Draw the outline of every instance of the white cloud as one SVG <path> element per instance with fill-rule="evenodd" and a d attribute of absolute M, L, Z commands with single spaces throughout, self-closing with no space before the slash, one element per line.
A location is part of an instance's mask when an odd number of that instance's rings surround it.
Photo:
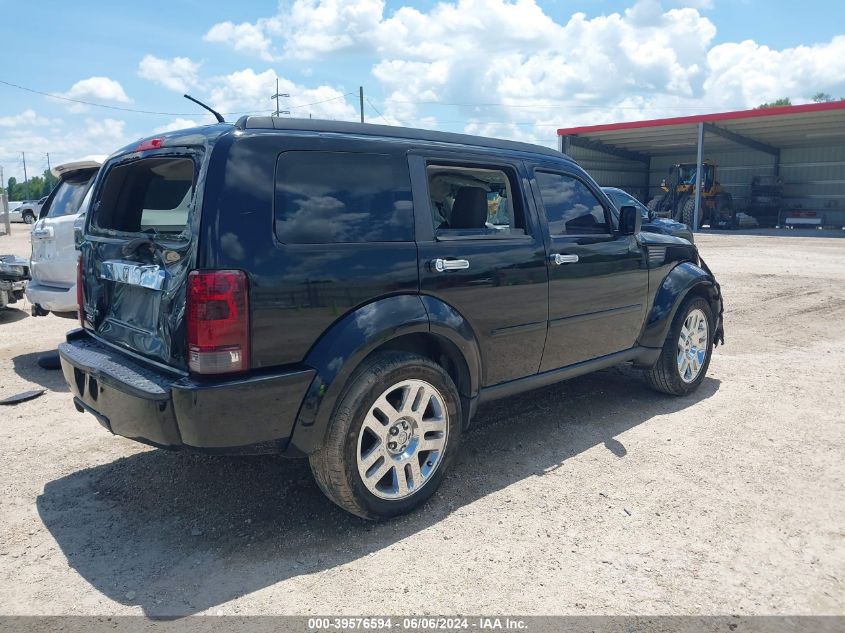
<path fill-rule="evenodd" d="M 83 100 L 110 101 L 121 103 L 128 103 L 130 100 L 119 82 L 110 78 L 101 76 L 92 76 L 92 77 L 78 81 L 67 91 L 60 95 L 67 98 Z"/>
<path fill-rule="evenodd" d="M 278 13 L 250 23 L 217 25 L 223 33 L 241 29 L 259 44 L 245 44 L 226 37 L 215 40 L 269 57 L 277 50 L 288 60 L 315 60 L 329 62 L 351 51 L 372 58 L 372 73 L 379 85 L 386 119 L 405 124 L 454 128 L 458 116 L 467 130 L 554 143 L 554 127 L 749 107 L 785 95 L 797 101 L 818 91 L 845 94 L 845 38 L 839 36 L 830 42 L 780 50 L 769 49 L 752 41 L 714 45 L 717 25 L 701 11 L 713 8 L 713 0 L 637 0 L 624 12 L 593 16 L 578 12 L 562 22 L 554 19 L 534 0 L 459 0 L 436 3 L 425 11 L 405 5 L 390 11 L 383 0 L 294 0 L 281 6 Z M 419 103 L 428 101 L 503 105 L 462 106 L 446 109 Z"/>
<path fill-rule="evenodd" d="M 33 109 L 28 109 L 16 115 L 6 116 L 0 117 L 0 127 L 6 127 L 39 126 L 44 126 L 61 124 L 61 119 L 52 119 L 38 115 Z"/>
<path fill-rule="evenodd" d="M 213 116 L 209 114 L 207 118 L 191 119 L 178 117 L 164 125 L 153 128 L 151 133 L 154 134 L 164 133 L 215 123 L 216 121 Z"/>
<path fill-rule="evenodd" d="M 250 23 L 235 24 L 229 21 L 216 24 L 204 35 L 203 40 L 210 42 L 227 44 L 235 50 L 241 52 L 256 55 L 262 59 L 272 62 L 271 43 L 266 31 L 274 31 L 272 25 L 277 21 L 274 19 L 263 19 L 254 24 Z"/>
<path fill-rule="evenodd" d="M 179 92 L 185 92 L 188 88 L 197 85 L 197 76 L 200 64 L 186 57 L 175 57 L 169 60 L 156 57 L 148 54 L 139 63 L 138 73 L 141 77 L 163 85 L 167 89 Z"/>
<path fill-rule="evenodd" d="M 708 76 L 703 86 L 707 92 L 723 98 L 738 97 L 745 103 L 755 105 L 782 97 L 792 97 L 793 101 L 800 102 L 821 91 L 838 95 L 845 93 L 845 36 L 837 36 L 828 43 L 790 48 L 778 51 L 750 40 L 739 43 L 728 43 L 715 46 L 707 53 Z"/>
<path fill-rule="evenodd" d="M 20 165 L 20 152 L 22 148 L 26 150 L 29 175 L 40 175 L 42 169 L 46 169 L 46 153 L 50 153 L 51 162 L 53 166 L 92 155 L 107 155 L 126 144 L 132 139 L 126 131 L 126 124 L 123 120 L 112 118 L 95 119 L 86 118 L 72 128 L 65 127 L 57 133 L 36 123 L 29 126 L 18 126 L 4 132 L 0 140 L 0 162 L 5 166 L 5 178 L 13 176 L 22 181 L 23 175 Z"/>
<path fill-rule="evenodd" d="M 238 113 L 269 114 L 276 104 L 269 97 L 275 92 L 277 74 L 273 69 L 258 73 L 250 68 L 229 74 L 212 78 L 207 83 L 211 86 L 209 101 L 216 110 L 230 114 L 233 119 Z M 281 108 L 291 110 L 292 116 L 308 117 L 309 113 L 315 118 L 325 118 L 350 120 L 356 117 L 356 109 L 346 101 L 346 97 L 342 91 L 326 85 L 311 87 L 297 84 L 283 77 L 279 77 L 279 92 L 292 95 L 280 103 Z M 295 107 L 311 104 L 306 107 Z"/>

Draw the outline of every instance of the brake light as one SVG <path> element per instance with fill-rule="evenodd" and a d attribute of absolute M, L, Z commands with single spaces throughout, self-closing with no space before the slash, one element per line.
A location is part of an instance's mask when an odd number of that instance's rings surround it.
<path fill-rule="evenodd" d="M 161 147 L 163 142 L 163 138 L 153 138 L 142 141 L 135 149 L 135 151 L 141 151 L 153 149 L 157 149 Z"/>
<path fill-rule="evenodd" d="M 201 374 L 215 374 L 245 371 L 249 366 L 249 314 L 247 277 L 243 271 L 233 270 L 193 271 L 188 276 L 186 313 L 189 365 L 191 371 Z"/>
<path fill-rule="evenodd" d="M 85 301 L 83 282 L 83 269 L 82 256 L 80 255 L 77 261 L 77 271 L 76 290 L 78 310 L 78 315 L 80 326 L 84 327 L 85 321 L 84 311 Z"/>

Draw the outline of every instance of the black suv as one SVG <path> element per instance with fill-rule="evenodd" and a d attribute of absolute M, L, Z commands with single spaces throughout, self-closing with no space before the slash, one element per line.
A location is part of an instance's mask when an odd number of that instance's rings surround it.
<path fill-rule="evenodd" d="M 641 214 L 631 206 L 617 213 L 596 183 L 568 156 L 540 146 L 470 136 L 372 125 L 246 116 L 239 121 L 170 133 L 122 149 L 105 162 L 94 184 L 92 202 L 80 240 L 79 293 L 81 328 L 71 332 L 60 348 L 63 371 L 78 410 L 91 412 L 110 432 L 162 448 L 307 456 L 319 486 L 339 507 L 373 520 L 406 512 L 422 504 L 438 487 L 479 404 L 627 361 L 642 367 L 653 388 L 679 396 L 695 390 L 704 378 L 714 345 L 723 340 L 721 289 L 692 244 L 680 238 L 639 232 Z"/>

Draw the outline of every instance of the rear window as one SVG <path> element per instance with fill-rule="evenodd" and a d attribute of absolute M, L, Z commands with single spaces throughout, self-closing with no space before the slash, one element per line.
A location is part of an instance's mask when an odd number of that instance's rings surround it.
<path fill-rule="evenodd" d="M 383 154 L 310 151 L 290 151 L 280 155 L 276 168 L 275 227 L 277 237 L 282 243 L 301 244 L 413 241 L 413 207 L 407 161 Z"/>
<path fill-rule="evenodd" d="M 54 218 L 61 217 L 78 213 L 82 202 L 97 171 L 93 170 L 69 175 L 62 179 L 46 212 L 43 217 Z"/>
<path fill-rule="evenodd" d="M 181 234 L 187 225 L 190 207 L 194 195 L 195 163 L 191 158 L 161 158 L 143 159 L 111 168 L 106 175 L 91 224 L 99 229 L 129 233 L 152 231 L 158 233 Z"/>

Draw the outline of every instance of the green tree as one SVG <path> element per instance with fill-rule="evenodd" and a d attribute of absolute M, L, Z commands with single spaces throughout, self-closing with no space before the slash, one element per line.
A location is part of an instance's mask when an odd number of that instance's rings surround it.
<path fill-rule="evenodd" d="M 42 196 L 45 196 L 49 194 L 55 186 L 57 182 L 57 180 L 49 170 L 44 170 L 42 177 L 44 181 L 44 187 L 43 191 Z"/>
<path fill-rule="evenodd" d="M 835 100 L 830 94 L 822 92 L 818 92 L 812 97 L 812 101 L 816 103 L 823 103 L 835 101 Z"/>
<path fill-rule="evenodd" d="M 26 187 L 24 183 L 18 183 L 15 177 L 9 177 L 7 192 L 9 197 L 9 201 L 20 201 L 26 199 Z"/>
<path fill-rule="evenodd" d="M 760 105 L 754 109 L 761 109 L 779 107 L 789 106 L 793 105 L 789 97 L 784 97 L 768 103 L 764 103 Z"/>
<path fill-rule="evenodd" d="M 35 176 L 29 179 L 29 195 L 31 199 L 36 200 L 40 199 L 44 195 L 45 183 L 43 178 L 39 176 Z"/>

